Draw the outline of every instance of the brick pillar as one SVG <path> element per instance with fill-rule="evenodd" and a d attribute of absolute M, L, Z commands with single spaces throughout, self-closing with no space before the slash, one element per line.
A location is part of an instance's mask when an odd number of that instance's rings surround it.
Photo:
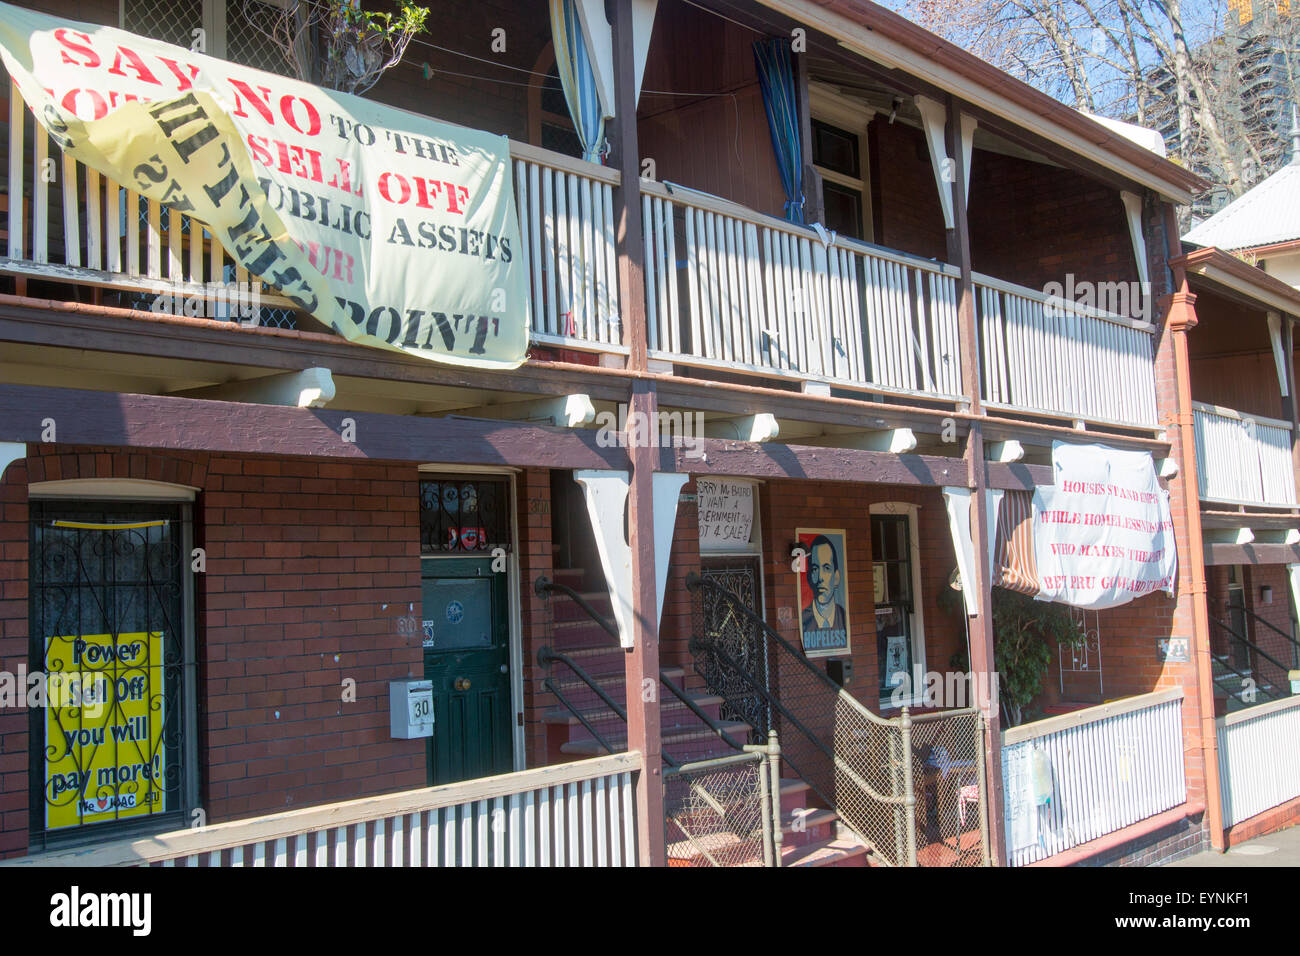
<path fill-rule="evenodd" d="M 0 476 L 0 669 L 16 675 L 20 665 L 27 667 L 29 654 L 28 613 L 28 508 L 27 504 L 28 464 L 21 460 L 13 463 Z M 30 710 L 5 700 L 0 708 L 0 858 L 25 855 L 28 845 L 28 771 Z M 24 693 L 26 688 L 14 687 L 14 693 Z"/>
<path fill-rule="evenodd" d="M 530 768 L 547 764 L 546 733 L 543 717 L 548 697 L 539 685 L 546 674 L 537 663 L 537 654 L 542 645 L 550 642 L 553 620 L 553 604 L 536 593 L 534 586 L 538 576 L 553 576 L 551 496 L 550 471 L 535 468 L 525 470 L 516 480 L 518 527 L 519 596 L 521 612 L 524 689 L 525 762 Z"/>

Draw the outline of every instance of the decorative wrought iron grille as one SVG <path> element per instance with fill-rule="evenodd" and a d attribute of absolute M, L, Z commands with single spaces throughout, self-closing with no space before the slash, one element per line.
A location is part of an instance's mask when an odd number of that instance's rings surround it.
<path fill-rule="evenodd" d="M 766 686 L 770 686 L 766 646 L 756 629 L 735 612 L 732 601 L 719 598 L 716 590 L 705 590 L 697 607 L 704 633 L 710 635 L 709 644 L 699 648 L 695 657 L 695 668 L 709 687 L 724 698 L 720 711 L 722 719 L 740 721 L 750 725 L 752 743 L 764 743 L 771 721 L 767 706 L 746 677 L 724 661 L 728 659 L 737 663 L 749 674 L 762 675 Z M 730 558 L 703 559 L 701 575 L 718 586 L 756 614 L 760 614 L 759 563 L 757 556 Z"/>
<path fill-rule="evenodd" d="M 469 554 L 489 552 L 499 547 L 509 552 L 511 547 L 509 484 L 506 480 L 454 477 L 447 477 L 420 481 L 421 553 L 426 555 L 449 554 Z"/>
<path fill-rule="evenodd" d="M 32 828 L 40 843 L 55 835 L 184 814 L 188 809 L 186 746 L 191 710 L 187 697 L 193 678 L 182 575 L 186 558 L 181 507 L 165 504 L 99 504 L 34 500 L 30 512 L 30 579 L 31 671 L 44 674 L 46 705 L 32 708 Z"/>
<path fill-rule="evenodd" d="M 1097 682 L 1097 695 L 1104 694 L 1100 640 L 1100 620 L 1098 612 L 1071 608 L 1071 618 L 1084 634 L 1084 641 L 1076 646 L 1068 646 L 1063 644 L 1058 647 L 1059 682 L 1061 693 L 1065 694 L 1065 674 L 1095 674 Z"/>

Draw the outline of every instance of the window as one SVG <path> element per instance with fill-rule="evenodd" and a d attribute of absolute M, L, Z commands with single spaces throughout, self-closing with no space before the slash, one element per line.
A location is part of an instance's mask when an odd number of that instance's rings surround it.
<path fill-rule="evenodd" d="M 812 122 L 812 162 L 822 179 L 822 195 L 825 227 L 839 234 L 862 240 L 869 239 L 866 214 L 866 193 L 861 138 L 858 134 L 815 118 Z"/>
<path fill-rule="evenodd" d="M 918 703 L 923 699 L 925 662 L 923 613 L 920 589 L 919 544 L 917 537 L 917 506 L 903 503 L 879 503 L 871 506 L 873 580 L 880 700 L 883 707 Z"/>
<path fill-rule="evenodd" d="M 420 481 L 421 554 L 436 555 L 489 553 L 499 547 L 509 552 L 511 548 L 511 518 L 508 481 L 496 479 L 447 477 Z"/>
<path fill-rule="evenodd" d="M 529 87 L 529 139 L 531 144 L 569 156 L 582 157 L 583 149 L 574 127 L 560 81 L 552 44 L 547 44 L 534 65 Z"/>
<path fill-rule="evenodd" d="M 202 52 L 261 70 L 288 75 L 295 75 L 283 53 L 271 38 L 273 27 L 286 11 L 296 7 L 296 0 L 122 0 L 121 21 L 123 29 L 189 49 L 197 49 L 196 43 L 202 38 Z"/>
<path fill-rule="evenodd" d="M 29 608 L 31 644 L 29 673 L 43 673 L 45 700 L 33 708 L 30 729 L 31 828 L 33 845 L 42 848 L 186 826 L 197 801 L 196 676 L 189 553 L 190 546 L 189 503 L 36 498 L 31 501 Z"/>

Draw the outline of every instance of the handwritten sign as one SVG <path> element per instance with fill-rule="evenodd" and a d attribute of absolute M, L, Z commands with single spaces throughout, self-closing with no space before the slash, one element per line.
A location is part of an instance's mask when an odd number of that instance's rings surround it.
<path fill-rule="evenodd" d="M 351 341 L 458 365 L 512 369 L 523 362 L 527 345 L 527 290 L 506 138 L 443 123 L 346 94 L 239 65 L 111 28 L 57 19 L 34 11 L 0 4 L 0 56 L 37 120 L 65 153 L 117 183 L 203 224 L 237 263 Z M 189 229 L 184 242 L 197 242 L 203 230 Z"/>
<path fill-rule="evenodd" d="M 753 526 L 754 485 L 744 482 L 708 479 L 697 479 L 699 541 L 701 551 L 748 550 Z"/>
<path fill-rule="evenodd" d="M 1110 608 L 1161 590 L 1172 594 L 1178 566 L 1168 494 L 1159 485 L 1150 453 L 1117 450 L 1100 445 L 1073 445 L 1057 442 L 1053 445 L 1054 486 L 1040 487 L 1034 494 L 1033 520 L 1034 546 L 1041 590 L 1037 598 L 1093 609 Z"/>

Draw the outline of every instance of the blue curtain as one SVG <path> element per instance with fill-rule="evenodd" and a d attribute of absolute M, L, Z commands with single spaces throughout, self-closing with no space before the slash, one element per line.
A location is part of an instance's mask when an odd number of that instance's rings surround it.
<path fill-rule="evenodd" d="M 754 43 L 753 51 L 775 156 L 786 197 L 785 218 L 792 222 L 802 224 L 804 220 L 803 164 L 793 62 L 790 41 L 784 38 L 770 37 Z"/>
<path fill-rule="evenodd" d="M 605 139 L 605 115 L 600 100 L 575 0 L 550 0 L 550 16 L 557 69 L 568 108 L 578 137 L 583 148 L 583 159 L 600 163 Z"/>

